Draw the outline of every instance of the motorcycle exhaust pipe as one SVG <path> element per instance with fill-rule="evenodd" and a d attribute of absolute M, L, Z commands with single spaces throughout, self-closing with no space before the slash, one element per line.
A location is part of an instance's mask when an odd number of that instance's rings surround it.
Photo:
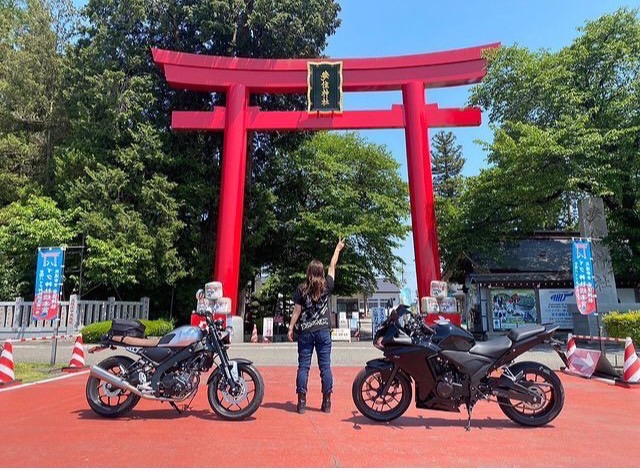
<path fill-rule="evenodd" d="M 134 386 L 111 373 L 95 365 L 90 367 L 90 376 L 97 378 L 119 389 L 126 390 L 144 399 L 161 400 L 160 398 L 142 393 Z"/>
<path fill-rule="evenodd" d="M 197 387 L 189 394 L 183 398 L 175 398 L 169 399 L 165 397 L 158 397 L 148 394 L 143 393 L 134 386 L 128 382 L 97 366 L 94 365 L 90 367 L 90 376 L 96 377 L 117 388 L 126 390 L 144 399 L 159 401 L 181 402 L 192 396 L 197 391 Z"/>

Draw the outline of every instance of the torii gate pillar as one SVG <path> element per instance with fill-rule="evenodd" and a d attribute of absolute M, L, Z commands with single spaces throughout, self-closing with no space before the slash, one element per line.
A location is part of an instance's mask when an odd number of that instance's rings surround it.
<path fill-rule="evenodd" d="M 441 273 L 437 234 L 434 196 L 432 179 L 431 158 L 429 149 L 428 124 L 425 114 L 425 91 L 423 82 L 414 81 L 402 86 L 402 92 L 405 117 L 405 130 L 409 186 L 414 248 L 418 291 L 421 297 L 430 292 L 429 285 L 431 280 L 440 280 Z"/>

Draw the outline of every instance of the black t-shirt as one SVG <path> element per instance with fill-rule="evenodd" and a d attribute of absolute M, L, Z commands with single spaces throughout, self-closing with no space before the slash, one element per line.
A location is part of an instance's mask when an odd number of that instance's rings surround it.
<path fill-rule="evenodd" d="M 326 276 L 326 286 L 324 291 L 317 302 L 313 301 L 310 295 L 303 295 L 303 284 L 296 289 L 293 298 L 294 303 L 302 306 L 301 314 L 297 324 L 300 332 L 313 332 L 321 330 L 330 330 L 331 326 L 329 312 L 329 300 L 334 287 L 334 279 L 330 276 Z"/>

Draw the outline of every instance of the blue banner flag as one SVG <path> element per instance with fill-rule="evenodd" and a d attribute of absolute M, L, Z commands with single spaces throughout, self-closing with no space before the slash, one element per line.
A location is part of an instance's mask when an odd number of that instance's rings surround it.
<path fill-rule="evenodd" d="M 57 318 L 59 314 L 59 306 L 60 290 L 62 282 L 64 270 L 64 248 L 58 247 L 51 248 L 39 248 L 38 253 L 34 302 L 32 312 L 32 317 L 34 321 L 45 320 L 51 320 Z"/>
<path fill-rule="evenodd" d="M 574 290 L 577 306 L 581 314 L 588 315 L 596 312 L 597 308 L 596 303 L 596 295 L 592 261 L 591 242 L 587 239 L 574 239 L 572 245 L 572 258 L 573 268 Z"/>

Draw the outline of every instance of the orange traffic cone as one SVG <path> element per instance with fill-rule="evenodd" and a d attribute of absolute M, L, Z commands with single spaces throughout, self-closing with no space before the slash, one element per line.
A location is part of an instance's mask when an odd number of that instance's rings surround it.
<path fill-rule="evenodd" d="M 630 337 L 627 337 L 625 341 L 624 366 L 623 371 L 623 381 L 631 383 L 640 383 L 640 360 L 637 355 L 632 341 Z"/>
<path fill-rule="evenodd" d="M 83 344 L 82 335 L 78 334 L 75 342 L 73 350 L 71 359 L 68 367 L 62 368 L 62 370 L 67 372 L 76 371 L 86 368 L 85 365 L 84 347 Z"/>
<path fill-rule="evenodd" d="M 251 337 L 251 341 L 252 343 L 256 343 L 258 342 L 258 338 L 257 327 L 255 323 L 254 325 Z"/>
<path fill-rule="evenodd" d="M 21 381 L 16 381 L 15 376 L 13 357 L 12 343 L 10 339 L 5 341 L 4 347 L 0 356 L 0 387 L 7 386 L 15 383 L 19 383 Z"/>
<path fill-rule="evenodd" d="M 570 362 L 572 356 L 575 352 L 577 347 L 576 348 L 576 343 L 571 333 L 568 336 L 566 353 L 567 363 L 571 363 Z"/>

